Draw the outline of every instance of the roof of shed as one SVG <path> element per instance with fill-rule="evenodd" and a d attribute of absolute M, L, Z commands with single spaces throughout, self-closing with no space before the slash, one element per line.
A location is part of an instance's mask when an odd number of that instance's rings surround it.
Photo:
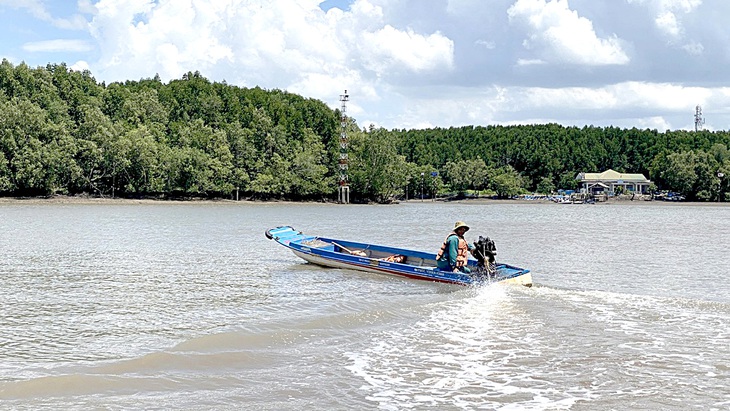
<path fill-rule="evenodd" d="M 610 169 L 600 173 L 582 173 L 578 175 L 578 179 L 584 181 L 616 181 L 649 183 L 650 182 L 643 174 L 633 173 L 619 173 L 614 170 Z"/>

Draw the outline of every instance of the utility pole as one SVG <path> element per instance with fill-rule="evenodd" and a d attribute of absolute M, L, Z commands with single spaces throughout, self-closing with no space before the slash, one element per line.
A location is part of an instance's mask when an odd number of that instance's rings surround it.
<path fill-rule="evenodd" d="M 717 176 L 719 180 L 718 187 L 718 202 L 722 201 L 721 200 L 722 190 L 722 181 L 723 177 L 725 177 L 724 173 L 718 171 Z"/>
<path fill-rule="evenodd" d="M 424 172 L 421 172 L 421 202 L 423 202 L 424 194 Z"/>

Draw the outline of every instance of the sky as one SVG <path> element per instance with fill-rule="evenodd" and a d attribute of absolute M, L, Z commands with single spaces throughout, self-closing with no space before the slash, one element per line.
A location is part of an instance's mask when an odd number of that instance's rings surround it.
<path fill-rule="evenodd" d="M 694 130 L 696 106 L 701 107 L 705 130 L 730 130 L 730 0 L 145 0 L 0 0 L 0 56 L 16 65 L 24 62 L 32 67 L 61 62 L 76 70 L 89 70 L 98 81 L 110 82 L 159 77 L 165 82 L 180 78 L 189 71 L 197 71 L 210 80 L 241 86 L 284 90 L 323 101 L 333 108 L 341 108 L 340 96 L 348 91 L 347 113 L 362 127 L 376 126 L 391 129 L 556 123 L 566 126 L 587 126 L 671 130 Z"/>

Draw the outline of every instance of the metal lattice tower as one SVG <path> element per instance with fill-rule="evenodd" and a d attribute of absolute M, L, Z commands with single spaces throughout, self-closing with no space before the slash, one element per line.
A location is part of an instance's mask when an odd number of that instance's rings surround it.
<path fill-rule="evenodd" d="M 340 95 L 341 109 L 341 122 L 340 145 L 339 170 L 338 203 L 347 204 L 349 203 L 349 185 L 348 170 L 349 166 L 348 149 L 347 124 L 346 105 L 349 100 L 349 96 L 346 89 L 344 94 Z"/>
<path fill-rule="evenodd" d="M 702 109 L 700 105 L 698 105 L 697 104 L 694 119 L 695 117 L 695 131 L 699 131 L 702 130 L 705 123 L 705 120 L 702 115 Z"/>

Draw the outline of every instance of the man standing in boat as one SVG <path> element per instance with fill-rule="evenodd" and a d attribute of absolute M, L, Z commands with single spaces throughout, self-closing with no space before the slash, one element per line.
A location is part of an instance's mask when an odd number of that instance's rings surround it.
<path fill-rule="evenodd" d="M 467 266 L 469 252 L 474 248 L 464 239 L 464 234 L 470 229 L 463 221 L 457 221 L 452 232 L 447 237 L 443 243 L 436 257 L 438 268 L 443 271 L 460 271 L 466 273 L 472 272 Z"/>

